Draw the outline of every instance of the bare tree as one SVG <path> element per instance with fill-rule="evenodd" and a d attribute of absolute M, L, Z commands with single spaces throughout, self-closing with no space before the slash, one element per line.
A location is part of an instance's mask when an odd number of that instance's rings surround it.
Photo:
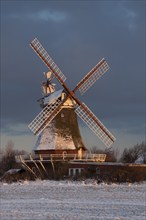
<path fill-rule="evenodd" d="M 138 158 L 142 157 L 143 159 L 143 163 L 146 163 L 146 142 L 142 142 L 141 144 L 137 144 L 131 148 L 129 149 L 125 148 L 122 155 L 120 159 L 121 162 L 128 163 L 134 163 Z"/>
<path fill-rule="evenodd" d="M 103 149 L 105 150 L 99 149 L 97 146 L 93 146 L 90 151 L 92 152 L 90 153 L 102 154 L 106 154 L 106 162 L 116 162 L 117 161 L 118 151 L 117 149 L 112 150 L 114 149 Z"/>
<path fill-rule="evenodd" d="M 16 163 L 15 160 L 15 156 L 14 143 L 12 141 L 8 141 L 6 145 L 4 150 L 2 151 L 2 155 L 0 163 L 0 175 L 3 175 L 5 171 L 6 171 L 14 167 Z"/>

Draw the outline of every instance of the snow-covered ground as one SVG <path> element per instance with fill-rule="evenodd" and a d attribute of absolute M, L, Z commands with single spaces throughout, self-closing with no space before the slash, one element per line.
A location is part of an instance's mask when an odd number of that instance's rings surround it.
<path fill-rule="evenodd" d="M 82 182 L 52 181 L 39 181 L 32 182 L 14 183 L 12 184 L 0 183 L 1 193 L 0 220 L 18 220 L 16 219 L 25 220 L 92 220 L 97 219 L 108 220 L 146 220 L 146 206 L 145 202 L 146 196 L 145 192 L 146 188 L 146 183 L 136 184 L 120 184 L 122 185 L 114 184 L 109 185 L 103 184 L 97 184 L 91 181 Z"/>

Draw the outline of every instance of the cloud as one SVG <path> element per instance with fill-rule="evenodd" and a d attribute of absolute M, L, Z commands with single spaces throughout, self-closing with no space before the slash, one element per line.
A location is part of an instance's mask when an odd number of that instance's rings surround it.
<path fill-rule="evenodd" d="M 44 22 L 50 21 L 57 22 L 61 22 L 65 20 L 67 15 L 63 12 L 56 11 L 50 10 L 43 10 L 39 11 L 31 13 L 29 12 L 30 13 L 21 14 L 23 13 L 19 14 L 20 13 L 15 14 L 11 14 L 10 17 L 16 19 L 27 20 L 25 19 L 37 22 L 38 21 L 46 21 Z"/>
<path fill-rule="evenodd" d="M 104 12 L 106 16 L 108 16 L 109 21 L 111 19 L 114 25 L 120 27 L 120 29 L 125 28 L 129 30 L 130 31 L 135 31 L 137 29 L 138 21 L 138 17 L 140 16 L 138 10 L 137 10 L 134 8 L 128 6 L 127 2 L 123 1 L 120 1 L 116 3 L 118 4 L 114 6 L 110 9 L 112 10 L 105 10 Z"/>
<path fill-rule="evenodd" d="M 9 134 L 2 134 L 1 137 L 0 147 L 2 150 L 6 146 L 9 141 L 12 141 L 14 144 L 14 148 L 20 150 L 24 150 L 30 152 L 34 148 L 36 141 L 36 137 L 31 135 L 19 135 L 17 136 Z"/>
<path fill-rule="evenodd" d="M 127 20 L 126 24 L 129 30 L 131 30 L 131 31 L 136 29 L 136 20 L 137 16 L 135 12 L 127 8 L 123 7 L 123 17 L 125 17 L 126 22 Z"/>
<path fill-rule="evenodd" d="M 30 132 L 29 131 L 29 130 L 26 124 L 20 123 L 15 123 L 11 124 L 13 123 L 9 124 L 7 124 L 9 123 L 5 124 L 5 127 L 4 125 L 1 131 L 3 136 L 4 135 L 9 135 L 14 136 L 27 135 L 28 133 L 32 133 Z"/>

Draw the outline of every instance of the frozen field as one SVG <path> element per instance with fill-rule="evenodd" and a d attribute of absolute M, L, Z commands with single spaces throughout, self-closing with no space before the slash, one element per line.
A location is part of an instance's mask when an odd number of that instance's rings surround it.
<path fill-rule="evenodd" d="M 146 220 L 146 206 L 145 202 L 146 196 L 145 192 L 146 188 L 146 183 L 138 184 L 123 184 L 119 185 L 115 184 L 110 185 L 102 184 L 97 185 L 96 183 L 90 181 L 82 182 L 67 182 L 63 181 L 59 182 L 51 181 L 38 181 L 34 182 L 15 183 L 11 184 L 1 183 L 0 182 L 1 192 L 0 220 L 18 220 L 16 219 L 25 220 L 61 220 L 92 220 L 96 219 L 109 220 Z"/>

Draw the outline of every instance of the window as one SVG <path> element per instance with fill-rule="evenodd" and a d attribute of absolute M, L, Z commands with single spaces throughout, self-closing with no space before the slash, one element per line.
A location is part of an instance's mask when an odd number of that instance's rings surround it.
<path fill-rule="evenodd" d="M 69 169 L 69 176 L 73 176 L 74 174 L 74 169 L 70 168 Z"/>
<path fill-rule="evenodd" d="M 77 168 L 76 170 L 75 168 L 75 175 L 79 175 L 80 171 L 81 170 Z"/>
<path fill-rule="evenodd" d="M 73 176 L 80 175 L 84 170 L 84 168 L 69 168 L 69 176 Z"/>

